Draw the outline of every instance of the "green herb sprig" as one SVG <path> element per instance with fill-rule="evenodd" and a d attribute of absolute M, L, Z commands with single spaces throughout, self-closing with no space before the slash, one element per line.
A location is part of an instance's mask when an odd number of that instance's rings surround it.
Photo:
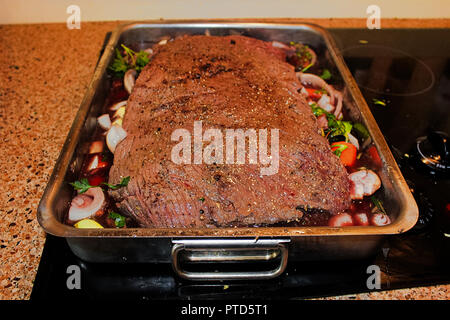
<path fill-rule="evenodd" d="M 315 103 L 310 105 L 313 112 L 316 117 L 318 117 L 323 114 L 325 114 L 328 122 L 328 129 L 324 131 L 326 135 L 329 139 L 335 136 L 341 135 L 345 136 L 347 142 L 348 140 L 348 135 L 351 131 L 353 126 L 350 121 L 345 121 L 339 120 L 332 114 L 321 108 Z"/>
<path fill-rule="evenodd" d="M 328 69 L 324 69 L 321 75 L 320 76 L 321 78 L 325 80 L 329 80 L 332 76 L 332 75 Z"/>
<path fill-rule="evenodd" d="M 367 128 L 361 123 L 356 123 L 353 125 L 353 129 L 355 130 L 359 137 L 365 140 L 366 139 L 370 137 L 369 132 Z"/>
<path fill-rule="evenodd" d="M 126 222 L 126 218 L 123 216 L 115 212 L 111 211 L 108 216 L 109 216 L 109 218 L 113 219 L 116 227 L 119 228 L 121 228 L 125 226 Z"/>
<path fill-rule="evenodd" d="M 333 144 L 333 148 L 335 147 L 339 147 L 332 152 L 337 156 L 340 157 L 343 151 L 347 149 L 348 147 L 347 145 L 339 144 Z"/>
<path fill-rule="evenodd" d="M 99 187 L 97 186 L 91 186 L 87 178 L 82 178 L 81 180 L 69 183 L 75 188 L 73 189 L 77 190 L 80 194 L 84 193 L 91 188 Z M 116 185 L 106 183 L 102 183 L 102 185 L 105 185 L 111 189 L 114 190 L 127 186 L 130 180 L 130 176 L 123 178 L 119 184 L 114 184 Z"/>
<path fill-rule="evenodd" d="M 143 51 L 136 52 L 122 44 L 121 46 L 124 50 L 125 55 L 123 57 L 119 49 L 116 48 L 116 57 L 113 62 L 109 68 L 118 77 L 123 77 L 126 72 L 130 69 L 134 69 L 137 71 L 138 75 L 142 69 L 147 65 L 150 60 L 149 54 L 147 52 Z"/>
<path fill-rule="evenodd" d="M 328 126 L 329 128 L 326 133 L 330 138 L 333 137 L 340 135 L 345 136 L 346 140 L 347 142 L 348 140 L 348 135 L 351 131 L 352 129 L 352 125 L 350 121 L 346 121 L 338 120 L 336 118 L 333 114 L 327 113 Z"/>
<path fill-rule="evenodd" d="M 74 188 L 75 190 L 79 191 L 80 195 L 82 193 L 84 193 L 89 189 L 95 187 L 90 185 L 87 178 L 83 178 L 79 181 L 77 181 L 70 183 Z"/>
<path fill-rule="evenodd" d="M 119 188 L 127 186 L 130 180 L 130 176 L 123 178 L 119 184 L 112 185 L 112 184 L 104 183 L 102 183 L 110 188 L 110 189 L 115 190 L 119 189 Z"/>
<path fill-rule="evenodd" d="M 384 208 L 383 205 L 382 201 L 375 197 L 376 196 L 371 196 L 371 198 L 370 198 L 372 202 L 381 212 L 381 213 L 386 214 L 387 214 L 387 213 Z"/>

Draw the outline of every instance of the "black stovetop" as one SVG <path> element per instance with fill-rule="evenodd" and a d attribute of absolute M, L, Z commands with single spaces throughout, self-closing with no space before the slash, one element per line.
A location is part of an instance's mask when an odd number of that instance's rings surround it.
<path fill-rule="evenodd" d="M 381 290 L 450 283 L 450 181 L 448 172 L 425 165 L 417 150 L 417 141 L 419 137 L 433 136 L 433 132 L 440 132 L 440 138 L 430 139 L 443 157 L 447 150 L 440 139 L 450 132 L 450 30 L 433 30 L 407 29 L 399 30 L 331 29 L 352 73 L 355 78 L 409 185 L 419 206 L 420 216 L 419 221 L 413 229 L 401 235 L 388 237 L 376 257 L 362 261 L 319 262 L 311 263 L 289 263 L 286 272 L 278 278 L 266 281 L 214 282 L 210 283 L 187 281 L 177 278 L 168 264 L 94 264 L 81 261 L 73 255 L 64 239 L 48 236 L 45 245 L 31 297 L 33 299 L 71 298 L 104 299 L 112 298 L 131 299 L 159 299 L 270 298 L 283 299 L 340 295 L 369 291 L 366 284 L 368 276 L 367 267 L 374 264 L 379 266 L 382 272 Z M 81 289 L 68 290 L 66 283 L 68 277 L 67 268 L 72 265 L 79 265 L 81 272 Z"/>

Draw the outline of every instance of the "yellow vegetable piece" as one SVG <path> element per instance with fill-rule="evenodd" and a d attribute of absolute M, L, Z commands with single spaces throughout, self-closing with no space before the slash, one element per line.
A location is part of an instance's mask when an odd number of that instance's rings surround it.
<path fill-rule="evenodd" d="M 113 118 L 118 117 L 123 118 L 125 114 L 126 108 L 127 107 L 123 106 L 121 107 L 114 113 Z"/>
<path fill-rule="evenodd" d="M 103 228 L 99 223 L 94 220 L 90 219 L 84 219 L 82 220 L 81 220 L 74 225 L 76 229 L 77 228 Z"/>
<path fill-rule="evenodd" d="M 122 118 L 118 118 L 112 122 L 112 125 L 122 126 L 123 120 Z"/>

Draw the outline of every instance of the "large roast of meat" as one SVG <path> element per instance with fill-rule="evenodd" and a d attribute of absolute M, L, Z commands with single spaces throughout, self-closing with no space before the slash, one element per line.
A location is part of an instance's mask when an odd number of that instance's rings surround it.
<path fill-rule="evenodd" d="M 302 86 L 295 74 L 294 67 L 287 63 L 283 51 L 266 42 L 242 36 L 215 37 L 211 36 L 186 36 L 157 47 L 150 61 L 138 78 L 129 99 L 123 124 L 128 136 L 117 146 L 109 179 L 109 183 L 119 183 L 122 177 L 131 176 L 128 187 L 110 191 L 110 195 L 116 202 L 121 212 L 133 218 L 143 227 L 216 227 L 266 225 L 296 220 L 312 209 L 335 214 L 343 211 L 350 206 L 349 182 L 346 170 L 331 150 L 327 140 L 322 136 L 310 107 L 299 92 Z M 261 174 L 261 168 L 268 165 L 246 161 L 242 164 L 221 162 L 208 163 L 195 161 L 193 152 L 191 163 L 175 163 L 170 156 L 177 142 L 172 137 L 174 130 L 182 128 L 194 133 L 194 122 L 201 122 L 203 132 L 211 127 L 225 132 L 229 129 L 267 129 L 269 145 L 271 130 L 279 129 L 279 167 L 275 174 Z M 209 144 L 205 141 L 203 149 Z"/>

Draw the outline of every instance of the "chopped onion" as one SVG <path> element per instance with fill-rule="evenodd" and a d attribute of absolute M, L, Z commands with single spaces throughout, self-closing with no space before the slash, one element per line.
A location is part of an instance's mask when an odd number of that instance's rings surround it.
<path fill-rule="evenodd" d="M 272 46 L 277 48 L 289 50 L 292 49 L 289 46 L 281 42 L 276 41 L 272 41 Z"/>
<path fill-rule="evenodd" d="M 98 156 L 94 156 L 89 164 L 87 168 L 88 171 L 93 170 L 98 168 L 99 161 L 99 157 Z"/>
<path fill-rule="evenodd" d="M 148 48 L 142 51 L 146 52 L 149 56 L 153 55 L 153 49 L 152 48 Z"/>
<path fill-rule="evenodd" d="M 381 181 L 377 174 L 371 170 L 359 170 L 361 171 L 354 172 L 349 175 L 349 179 L 352 185 L 351 188 L 351 198 L 360 200 L 365 196 L 369 196 L 375 193 L 379 189 L 381 185 Z"/>
<path fill-rule="evenodd" d="M 117 146 L 122 140 L 126 138 L 127 134 L 125 130 L 120 126 L 116 125 L 112 125 L 106 136 L 106 142 L 108 147 L 112 153 L 114 153 Z"/>
<path fill-rule="evenodd" d="M 124 86 L 127 92 L 128 92 L 130 95 L 135 83 L 135 79 L 137 74 L 136 70 L 132 69 L 131 69 L 127 71 L 124 76 Z"/>
<path fill-rule="evenodd" d="M 302 87 L 300 92 L 304 97 L 308 97 L 309 95 L 309 94 L 305 87 Z"/>
<path fill-rule="evenodd" d="M 99 153 L 103 152 L 104 145 L 103 141 L 95 141 L 93 142 L 92 142 L 89 148 L 89 154 L 92 154 Z"/>
<path fill-rule="evenodd" d="M 359 144 L 359 143 L 356 137 L 355 137 L 350 133 L 348 133 L 348 136 L 349 142 L 355 146 L 358 151 L 360 149 Z"/>
<path fill-rule="evenodd" d="M 330 113 L 331 113 L 334 111 L 335 107 L 330 103 L 331 99 L 327 94 L 323 94 L 319 100 L 317 101 L 317 105 L 326 111 Z"/>
<path fill-rule="evenodd" d="M 87 167 L 87 171 L 96 170 L 94 169 L 104 168 L 108 166 L 108 164 L 107 162 L 102 160 L 103 156 L 97 155 L 95 155 L 90 161 L 88 166 Z"/>
<path fill-rule="evenodd" d="M 127 104 L 127 100 L 126 100 L 116 103 L 112 106 L 110 108 L 111 111 L 115 111 L 122 107 L 122 106 L 126 106 Z"/>
<path fill-rule="evenodd" d="M 102 129 L 107 130 L 111 127 L 111 122 L 110 118 L 108 114 L 104 114 L 100 116 L 97 119 L 98 124 L 99 124 Z"/>

